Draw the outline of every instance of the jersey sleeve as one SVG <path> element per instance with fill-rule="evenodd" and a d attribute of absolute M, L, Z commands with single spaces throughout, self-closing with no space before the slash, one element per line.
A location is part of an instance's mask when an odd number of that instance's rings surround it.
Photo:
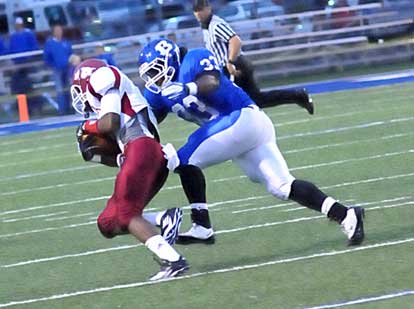
<path fill-rule="evenodd" d="M 199 76 L 203 74 L 220 73 L 221 70 L 216 59 L 212 53 L 208 50 L 204 48 L 194 49 L 187 53 L 180 68 L 179 79 L 180 82 L 185 84 L 191 82 L 195 82 Z"/>
<path fill-rule="evenodd" d="M 216 38 L 225 42 L 229 42 L 229 41 L 232 37 L 236 35 L 234 31 L 228 24 L 224 23 L 219 23 L 215 25 L 214 30 L 214 34 Z"/>
<path fill-rule="evenodd" d="M 168 105 L 164 99 L 161 95 L 162 94 L 156 94 L 146 89 L 144 91 L 144 96 L 152 110 L 157 117 L 158 119 L 158 115 L 161 115 L 170 112 L 170 109 Z"/>

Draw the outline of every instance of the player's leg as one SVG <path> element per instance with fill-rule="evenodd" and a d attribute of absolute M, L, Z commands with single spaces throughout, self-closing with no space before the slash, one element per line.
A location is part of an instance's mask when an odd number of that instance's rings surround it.
<path fill-rule="evenodd" d="M 204 175 L 201 169 L 194 165 L 180 165 L 175 171 L 180 175 L 181 183 L 190 205 L 191 209 L 191 220 L 193 224 L 190 230 L 184 233 L 179 234 L 177 241 L 180 244 L 190 244 L 196 242 L 201 242 L 207 244 L 213 244 L 215 241 L 214 231 L 211 224 L 207 203 L 206 194 L 206 184 Z"/>
<path fill-rule="evenodd" d="M 143 137 L 130 142 L 127 146 L 125 152 L 125 160 L 117 177 L 115 184 L 114 194 L 108 202 L 108 206 L 98 219 L 98 226 L 105 236 L 110 235 L 120 231 L 123 233 L 128 232 L 145 244 L 147 248 L 160 258 L 163 264 L 160 272 L 153 277 L 153 279 L 160 279 L 175 276 L 188 269 L 188 265 L 183 257 L 175 251 L 173 247 L 162 237 L 148 221 L 143 218 L 142 213 L 144 208 L 157 192 L 165 181 L 167 176 L 166 164 L 161 147 L 158 142 L 151 138 Z M 107 209 L 113 213 L 115 208 L 115 216 L 112 221 L 112 226 L 108 225 L 108 214 Z M 112 227 L 113 231 L 104 230 L 105 228 Z M 175 223 L 179 225 L 180 221 Z"/>
<path fill-rule="evenodd" d="M 254 69 L 252 64 L 245 56 L 239 56 L 235 64 L 236 68 L 242 72 L 241 76 L 235 79 L 235 83 L 245 91 L 256 103 L 260 108 L 271 107 L 286 104 L 297 104 L 308 111 L 309 115 L 314 113 L 314 108 L 312 99 L 304 89 L 289 89 L 265 91 L 260 90 L 254 77 Z"/>
<path fill-rule="evenodd" d="M 284 200 L 291 199 L 308 208 L 321 212 L 331 219 L 341 224 L 349 240 L 349 244 L 358 244 L 362 242 L 364 237 L 363 222 L 363 209 L 356 207 L 347 208 L 343 205 L 324 193 L 312 183 L 302 180 L 295 179 L 290 173 L 286 162 L 272 137 L 267 142 L 252 150 L 240 156 L 235 160 L 238 164 L 253 181 L 258 181 L 266 185 L 267 190 L 273 195 Z M 270 120 L 263 112 L 264 118 L 260 121 L 263 125 L 268 127 L 268 131 L 274 131 Z"/>
<path fill-rule="evenodd" d="M 176 170 L 180 175 L 183 187 L 191 205 L 191 215 L 193 226 L 188 232 L 179 235 L 178 243 L 185 243 L 200 242 L 211 243 L 214 239 L 214 232 L 211 225 L 206 200 L 206 186 L 204 176 L 200 169 L 226 161 L 254 147 L 254 142 L 256 134 L 250 126 L 250 119 L 247 115 L 253 110 L 247 107 L 241 111 L 238 111 L 226 116 L 218 118 L 195 131 L 189 138 L 187 142 L 178 152 L 181 164 L 181 166 Z"/>

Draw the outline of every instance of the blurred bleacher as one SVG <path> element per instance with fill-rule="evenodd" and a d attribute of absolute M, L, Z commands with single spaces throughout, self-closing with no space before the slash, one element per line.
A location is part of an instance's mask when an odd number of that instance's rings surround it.
<path fill-rule="evenodd" d="M 282 77 L 321 72 L 334 69 L 339 70 L 355 67 L 412 60 L 414 55 L 413 18 L 403 17 L 391 7 L 385 7 L 380 3 L 341 7 L 322 10 L 275 16 L 231 23 L 243 40 L 243 48 L 245 55 L 251 59 L 256 68 L 256 76 L 260 79 L 274 79 Z M 94 57 L 94 46 L 102 44 L 112 47 L 116 61 L 120 68 L 140 85 L 137 70 L 137 58 L 140 47 L 151 39 L 170 35 L 172 30 L 74 45 L 74 52 L 83 58 Z M 43 65 L 42 50 L 20 54 L 33 56 L 36 60 L 31 63 L 22 65 L 31 68 L 30 76 L 34 82 L 35 93 L 52 103 L 55 92 L 50 70 Z M 10 62 L 15 55 L 0 56 L 0 92 L 4 94 L 0 102 L 10 102 L 9 91 L 11 73 L 19 67 Z M 174 30 L 178 44 L 190 48 L 203 46 L 201 29 L 196 28 Z"/>

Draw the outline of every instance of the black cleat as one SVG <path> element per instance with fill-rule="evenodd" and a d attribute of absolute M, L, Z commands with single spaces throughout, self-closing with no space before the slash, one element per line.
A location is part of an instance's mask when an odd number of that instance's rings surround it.
<path fill-rule="evenodd" d="M 181 257 L 178 261 L 173 262 L 165 260 L 162 260 L 161 265 L 160 271 L 148 279 L 151 281 L 166 279 L 180 276 L 181 275 L 190 268 L 185 258 Z"/>
<path fill-rule="evenodd" d="M 206 228 L 200 225 L 193 223 L 193 224 L 189 231 L 186 232 L 178 235 L 178 237 L 176 241 L 177 244 L 186 245 L 197 243 L 208 244 L 214 244 L 215 242 L 215 237 L 214 230 L 211 228 Z"/>
<path fill-rule="evenodd" d="M 364 224 L 365 210 L 360 207 L 352 207 L 347 210 L 347 215 L 341 224 L 344 232 L 348 238 L 348 245 L 352 246 L 361 244 L 363 241 L 365 236 L 364 229 Z"/>
<path fill-rule="evenodd" d="M 298 95 L 299 97 L 297 103 L 299 106 L 307 110 L 310 115 L 313 115 L 314 113 L 314 106 L 312 97 L 309 95 L 305 89 L 302 89 L 298 91 Z"/>

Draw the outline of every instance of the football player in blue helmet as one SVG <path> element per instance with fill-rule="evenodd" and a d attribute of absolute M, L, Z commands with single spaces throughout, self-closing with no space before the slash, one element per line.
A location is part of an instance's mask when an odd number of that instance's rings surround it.
<path fill-rule="evenodd" d="M 139 73 L 146 83 L 144 87 L 154 93 L 159 93 L 163 86 L 167 85 L 175 78 L 180 66 L 180 48 L 173 42 L 166 39 L 156 39 L 146 45 L 139 55 L 139 63 L 141 64 L 139 68 Z"/>
<path fill-rule="evenodd" d="M 348 243 L 352 245 L 360 244 L 364 238 L 364 229 L 363 225 L 364 209 L 359 207 L 346 207 L 317 188 L 313 183 L 295 178 L 290 172 L 286 162 L 276 143 L 276 135 L 272 121 L 243 90 L 230 81 L 222 72 L 213 54 L 204 48 L 190 50 L 181 61 L 176 61 L 176 56 L 167 54 L 176 53 L 177 49 L 175 43 L 165 40 L 158 40 L 143 48 L 148 53 L 161 52 L 164 59 L 170 59 L 175 63 L 170 67 L 164 66 L 164 72 L 150 72 L 148 61 L 141 62 L 140 71 L 148 76 L 166 76 L 148 84 L 156 84 L 159 89 L 156 94 L 150 87 L 144 94 L 155 113 L 173 112 L 183 119 L 197 123 L 200 127 L 189 136 L 186 144 L 179 149 L 178 154 L 180 164 L 176 171 L 180 173 L 182 180 L 186 177 L 189 184 L 183 186 L 188 197 L 200 199 L 199 204 L 189 198 L 191 204 L 193 225 L 189 231 L 179 235 L 178 241 L 208 240 L 215 235 L 209 220 L 202 221 L 208 216 L 205 194 L 205 181 L 202 173 L 198 175 L 199 180 L 192 176 L 202 169 L 229 160 L 234 161 L 253 182 L 262 183 L 270 194 L 283 200 L 291 199 L 306 207 L 321 212 L 331 219 L 339 223 L 348 239 Z M 165 79 L 173 69 L 174 75 L 167 83 Z"/>

